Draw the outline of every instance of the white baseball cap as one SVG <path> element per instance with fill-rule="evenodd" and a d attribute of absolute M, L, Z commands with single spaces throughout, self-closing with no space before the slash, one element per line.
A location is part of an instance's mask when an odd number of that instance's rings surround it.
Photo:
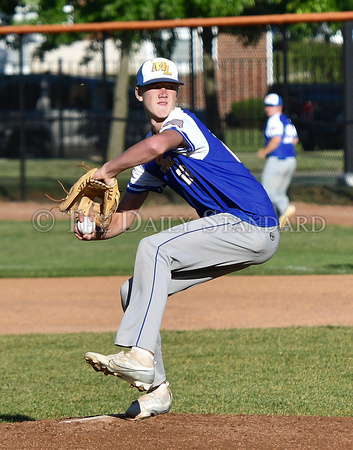
<path fill-rule="evenodd" d="M 185 84 L 179 80 L 179 76 L 177 67 L 175 63 L 168 59 L 158 57 L 145 61 L 140 68 L 137 74 L 136 81 L 136 86 L 143 86 L 157 82 L 163 81 L 176 83 L 180 85 Z"/>
<path fill-rule="evenodd" d="M 269 93 L 271 94 L 266 95 L 264 99 L 264 102 L 265 106 L 283 106 L 283 99 L 278 94 L 274 93 Z"/>

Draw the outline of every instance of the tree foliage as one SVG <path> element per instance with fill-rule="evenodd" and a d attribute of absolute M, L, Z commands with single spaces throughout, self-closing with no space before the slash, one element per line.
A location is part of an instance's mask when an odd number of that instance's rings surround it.
<path fill-rule="evenodd" d="M 15 12 L 15 8 L 21 4 L 22 2 L 19 0 L 2 0 L 1 5 L 1 13 L 8 15 L 10 17 L 12 17 L 13 16 Z"/>
<path fill-rule="evenodd" d="M 351 10 L 351 0 L 199 0 L 140 0 L 38 0 L 40 22 L 45 24 L 56 23 L 65 23 L 69 19 L 76 23 L 83 23 L 117 21 L 131 21 L 188 18 L 203 18 L 273 14 L 323 12 Z M 218 135 L 221 129 L 218 108 L 217 93 L 215 83 L 215 74 L 214 59 L 212 53 L 215 30 L 211 28 L 204 28 L 202 33 L 203 45 L 203 59 L 206 108 L 209 113 L 207 126 Z M 141 32 L 116 32 L 112 35 L 120 47 L 122 56 L 128 54 L 133 42 L 147 37 L 154 43 L 158 54 L 169 58 L 175 41 L 174 30 L 170 30 L 169 38 L 165 39 L 164 30 L 147 31 Z M 320 24 L 311 24 L 307 23 L 275 28 L 280 40 L 285 41 L 286 33 L 290 33 L 292 37 L 300 39 L 315 35 L 319 32 L 330 36 L 340 24 L 324 27 Z M 42 55 L 47 51 L 62 44 L 68 44 L 74 40 L 80 39 L 81 35 L 66 33 L 56 35 L 48 35 L 41 48 Z M 266 27 L 236 27 L 238 28 L 225 31 L 244 36 L 246 41 L 251 42 L 259 37 Z M 10 11 L 19 1 L 3 0 L 3 4 Z M 64 11 L 64 6 L 68 3 L 74 8 L 70 16 Z M 119 74 L 126 84 L 127 80 L 126 74 Z M 93 51 L 96 45 L 92 44 Z"/>
<path fill-rule="evenodd" d="M 256 15 L 289 14 L 320 13 L 343 11 L 350 11 L 352 8 L 352 0 L 254 0 L 252 5 L 244 8 L 241 15 L 247 16 Z M 283 34 L 284 30 L 290 33 L 292 38 L 303 39 L 314 36 L 319 33 L 323 34 L 327 33 L 328 36 L 332 34 L 342 26 L 338 23 L 333 23 L 328 27 L 323 27 L 321 23 L 299 23 L 280 27 L 278 26 L 274 28 L 278 30 Z M 256 39 L 260 33 L 264 31 L 264 27 L 260 27 L 256 29 L 253 27 L 238 29 L 251 40 Z"/>
<path fill-rule="evenodd" d="M 12 18 L 15 13 L 15 11 L 16 7 L 21 5 L 22 4 L 21 0 L 2 0 L 1 4 L 0 13 L 0 23 L 7 25 L 11 24 Z"/>

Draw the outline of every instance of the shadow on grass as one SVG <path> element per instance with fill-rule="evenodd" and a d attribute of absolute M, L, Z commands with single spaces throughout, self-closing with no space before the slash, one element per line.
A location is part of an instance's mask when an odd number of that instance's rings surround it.
<path fill-rule="evenodd" d="M 5 415 L 0 415 L 0 422 L 9 423 L 21 422 L 28 421 L 34 421 L 36 420 L 32 417 L 26 415 L 18 414 L 11 415 L 9 414 L 3 414 Z"/>
<path fill-rule="evenodd" d="M 345 264 L 329 264 L 325 266 L 330 270 L 339 271 L 341 271 L 349 272 L 353 271 L 353 264 L 349 263 Z"/>

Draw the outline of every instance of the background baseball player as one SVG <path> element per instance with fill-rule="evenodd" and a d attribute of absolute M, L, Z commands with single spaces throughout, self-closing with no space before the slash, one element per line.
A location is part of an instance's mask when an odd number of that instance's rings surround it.
<path fill-rule="evenodd" d="M 138 211 L 151 191 L 161 192 L 168 185 L 196 209 L 200 218 L 142 239 L 137 250 L 133 276 L 121 288 L 121 301 L 125 312 L 116 335 L 115 345 L 131 348 L 128 352 L 109 355 L 88 352 L 85 356 L 86 360 L 95 370 L 118 376 L 145 393 L 125 411 L 125 419 L 137 420 L 170 411 L 172 403 L 172 395 L 167 382 L 162 359 L 160 328 L 168 296 L 201 283 L 255 264 L 263 263 L 273 256 L 279 244 L 278 220 L 272 204 L 264 189 L 230 150 L 218 139 L 190 112 L 176 107 L 178 88 L 183 84 L 179 79 L 177 67 L 172 61 L 164 58 L 155 58 L 145 62 L 138 71 L 136 93 L 138 101 L 143 102 L 146 114 L 150 121 L 151 131 L 145 139 L 128 149 L 116 158 L 104 164 L 93 176 L 111 186 L 119 173 L 133 167 L 132 176 L 108 231 L 82 235 L 75 226 L 75 234 L 80 240 L 107 239 L 120 235 L 130 227 Z"/>
<path fill-rule="evenodd" d="M 291 181 L 297 165 L 295 146 L 298 142 L 297 132 L 291 120 L 282 112 L 283 108 L 283 100 L 277 93 L 270 93 L 264 98 L 265 112 L 268 118 L 265 130 L 265 148 L 258 150 L 258 157 L 262 159 L 266 157 L 266 162 L 263 169 L 261 181 L 271 200 L 277 209 L 280 223 L 280 228 L 282 228 L 289 217 L 295 213 L 295 206 L 290 203 L 287 195 L 287 191 Z"/>

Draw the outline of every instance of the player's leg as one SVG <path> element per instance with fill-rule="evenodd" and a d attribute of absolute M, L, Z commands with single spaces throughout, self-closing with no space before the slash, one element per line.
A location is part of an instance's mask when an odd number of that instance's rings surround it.
<path fill-rule="evenodd" d="M 154 356 L 155 366 L 154 380 L 147 393 L 141 396 L 137 400 L 133 401 L 124 414 L 125 419 L 136 421 L 155 415 L 166 413 L 171 410 L 173 397 L 167 381 L 163 362 L 161 346 L 161 338 L 159 333 Z M 133 278 L 131 278 L 121 286 L 121 300 L 124 313 L 130 302 L 131 291 L 133 282 Z"/>
<path fill-rule="evenodd" d="M 259 264 L 270 258 L 277 248 L 279 235 L 277 228 L 270 230 L 260 229 L 243 222 L 229 214 L 219 215 L 194 221 L 185 225 L 179 226 L 142 240 L 137 251 L 133 283 L 126 284 L 123 293 L 125 307 L 129 303 L 118 331 L 116 341 L 117 346 L 138 347 L 152 351 L 157 361 L 152 389 L 130 406 L 126 413 L 133 420 L 155 414 L 160 414 L 170 409 L 172 400 L 171 394 L 166 383 L 159 384 L 165 377 L 161 351 L 159 330 L 168 296 L 197 284 L 253 264 Z M 135 383 L 136 375 L 141 375 L 145 383 L 150 382 L 148 370 L 150 367 L 132 350 L 124 356 L 112 355 L 111 360 L 102 362 L 108 364 L 108 370 L 121 376 L 128 381 Z M 137 364 L 130 365 L 133 360 L 137 360 Z"/>
<path fill-rule="evenodd" d="M 140 390 L 148 390 L 157 387 L 166 381 L 166 375 L 163 360 L 161 346 L 161 338 L 159 333 L 154 355 L 155 365 L 155 370 L 154 379 L 151 385 L 146 384 L 135 386 L 140 388 Z M 108 374 L 113 374 L 115 373 L 108 370 L 107 367 L 109 363 L 108 359 L 115 355 L 110 355 L 106 356 L 90 352 L 86 354 L 86 360 L 98 371 L 102 371 Z M 131 291 L 133 282 L 133 277 L 132 277 L 122 285 L 120 290 L 121 298 L 121 303 L 123 311 L 125 312 L 130 302 Z M 173 285 L 173 290 L 170 294 L 186 288 L 185 283 L 177 281 Z"/>
<path fill-rule="evenodd" d="M 132 387 L 136 387 L 142 391 L 148 391 L 152 386 L 155 379 L 160 384 L 165 381 L 165 376 L 163 362 L 161 352 L 157 349 L 154 359 L 149 353 L 133 347 L 128 354 L 121 352 L 117 354 L 104 355 L 92 352 L 86 352 L 85 357 L 86 361 L 97 371 L 101 371 L 107 375 L 115 375 L 130 383 Z M 129 305 L 133 283 L 133 278 L 130 278 L 120 287 L 121 303 L 124 314 Z M 128 358 L 127 362 L 128 366 L 127 370 L 122 369 L 117 361 L 121 358 Z M 158 360 L 157 371 L 155 369 L 155 360 Z M 162 347 L 159 344 L 159 349 Z M 156 371 L 158 375 L 156 378 Z"/>
<path fill-rule="evenodd" d="M 290 202 L 287 193 L 289 186 L 296 168 L 296 158 L 287 158 L 283 160 L 279 160 L 278 162 L 280 169 L 277 175 L 277 205 L 279 212 L 280 217 L 285 214 L 290 206 Z"/>
<path fill-rule="evenodd" d="M 158 386 L 166 380 L 166 376 L 163 361 L 161 347 L 161 338 L 159 333 L 156 346 L 154 354 L 155 366 L 155 377 L 153 382 L 151 385 L 152 388 Z M 133 277 L 128 280 L 122 285 L 120 290 L 122 307 L 124 312 L 125 312 L 129 304 L 133 282 Z"/>
<path fill-rule="evenodd" d="M 279 160 L 275 157 L 269 157 L 267 159 L 262 172 L 261 178 L 261 182 L 269 197 L 271 201 L 276 208 L 280 216 L 281 212 L 281 206 L 283 202 L 282 184 L 283 182 L 282 178 L 283 176 L 281 164 L 281 160 Z"/>
<path fill-rule="evenodd" d="M 262 263 L 272 255 L 272 248 L 277 248 L 277 242 L 270 239 L 270 235 L 275 236 L 276 231 L 272 232 L 254 227 L 230 214 L 220 214 L 190 222 L 143 239 L 139 245 L 136 256 L 133 282 L 129 288 L 130 301 L 119 327 L 116 337 L 116 345 L 132 348 L 132 352 L 114 357 L 100 357 L 96 354 L 86 354 L 86 360 L 97 370 L 118 375 L 136 387 L 145 388 L 154 382 L 154 368 L 148 353 L 156 354 L 159 350 L 159 332 L 168 296 L 173 293 L 222 275 L 239 270 L 252 264 Z M 137 358 L 137 349 L 144 349 L 146 353 Z M 178 279 L 178 289 L 171 285 L 173 279 L 174 285 Z"/>
<path fill-rule="evenodd" d="M 192 268 L 193 264 L 189 257 L 189 264 L 185 264 L 180 256 L 177 257 L 178 251 L 168 249 L 172 256 L 180 260 L 171 274 L 171 278 L 169 286 L 168 296 L 209 280 L 227 273 L 232 270 L 239 270 L 249 264 L 249 258 L 243 255 L 236 257 L 237 261 L 235 265 L 231 263 L 232 267 L 228 266 L 229 261 L 233 261 L 235 255 L 225 258 L 224 256 L 225 250 L 222 258 L 217 257 L 211 261 L 210 258 L 210 252 L 218 256 L 220 251 L 219 238 L 215 239 L 214 249 L 212 243 L 214 237 L 206 239 L 204 234 L 201 240 L 205 240 L 205 245 L 201 245 L 200 254 L 195 268 Z M 132 403 L 125 413 L 125 418 L 131 420 L 136 420 L 158 414 L 162 414 L 170 411 L 173 397 L 166 380 L 162 357 L 160 333 L 158 336 L 157 343 L 155 347 L 155 378 L 150 391 Z M 252 255 L 251 260 L 254 263 L 259 263 L 270 257 L 268 250 L 264 252 L 263 237 L 262 232 L 260 241 L 254 234 L 251 240 L 246 239 L 245 248 L 251 242 L 252 252 L 257 252 L 256 256 Z M 125 286 L 123 297 L 129 299 L 132 292 L 132 287 L 134 283 L 130 280 Z M 239 230 L 235 231 L 232 223 L 230 232 L 233 236 L 237 233 L 245 233 L 249 232 L 253 229 L 255 234 L 257 234 L 257 229 L 250 226 L 251 230 L 244 229 L 240 226 Z M 209 229 L 207 232 L 204 228 L 203 232 L 208 234 L 214 231 L 217 235 L 214 224 L 207 223 L 210 221 L 204 221 L 204 227 Z M 196 228 L 190 226 L 189 232 L 193 233 L 199 226 L 198 224 Z M 158 240 L 158 246 L 163 245 L 162 241 Z M 119 343 L 119 331 L 116 342 Z M 216 226 L 223 225 L 216 221 Z M 126 304 L 131 300 L 125 300 L 125 310 Z M 274 250 L 270 249 L 272 256 Z M 240 247 L 245 247 L 243 242 Z M 216 267 L 221 262 L 223 265 Z M 188 253 L 189 249 L 182 253 Z M 228 220 L 224 217 L 222 221 Z M 180 230 L 176 234 L 179 236 Z M 220 233 L 228 232 L 224 230 Z M 171 241 L 175 241 L 172 236 Z M 179 246 L 183 243 L 179 241 Z M 197 247 L 193 248 L 197 252 Z M 177 266 L 181 269 L 177 271 Z M 272 242 L 271 237 L 268 241 Z M 269 236 L 268 232 L 265 236 Z M 222 239 L 224 242 L 224 235 Z M 179 237 L 175 239 L 178 241 Z"/>
<path fill-rule="evenodd" d="M 155 415 L 166 413 L 170 411 L 172 404 L 172 394 L 169 388 L 169 384 L 166 378 L 163 361 L 161 347 L 161 338 L 159 334 L 154 357 L 154 379 L 151 384 L 139 383 L 134 380 L 132 385 L 139 388 L 142 391 L 147 391 L 147 393 L 131 403 L 124 415 L 126 419 L 135 421 Z M 106 356 L 94 353 L 86 353 L 86 360 L 98 371 L 100 370 L 107 374 L 116 374 L 108 369 L 109 365 L 109 360 L 113 359 L 118 355 L 110 355 Z M 131 278 L 122 285 L 120 290 L 121 296 L 121 302 L 124 313 L 129 305 L 130 300 L 133 278 Z"/>
<path fill-rule="evenodd" d="M 196 220 L 170 229 L 143 239 L 140 243 L 136 257 L 133 282 L 129 307 L 123 317 L 118 330 L 116 343 L 122 346 L 131 347 L 135 346 L 143 348 L 155 353 L 157 340 L 168 296 L 174 291 L 171 287 L 172 280 L 179 280 L 180 290 L 187 288 L 199 283 L 243 268 L 253 264 L 260 264 L 271 257 L 278 245 L 277 229 L 271 230 L 262 229 L 243 222 L 231 214 L 219 214 L 213 216 Z"/>

